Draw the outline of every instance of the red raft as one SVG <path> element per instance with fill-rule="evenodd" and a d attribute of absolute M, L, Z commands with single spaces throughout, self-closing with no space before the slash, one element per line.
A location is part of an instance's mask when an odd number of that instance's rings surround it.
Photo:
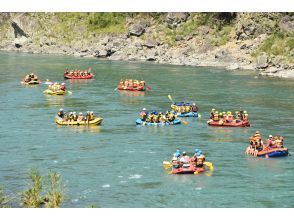
<path fill-rule="evenodd" d="M 70 74 L 64 74 L 64 78 L 67 79 L 91 79 L 95 76 L 91 73 L 85 76 L 74 76 Z"/>
<path fill-rule="evenodd" d="M 131 86 L 118 85 L 117 89 L 120 90 L 136 91 L 145 91 L 145 86 L 139 86 L 135 87 Z"/>
<path fill-rule="evenodd" d="M 187 164 L 190 165 L 186 167 L 174 168 L 172 170 L 172 174 L 194 174 L 195 172 L 200 173 L 200 172 L 204 172 L 205 170 L 204 166 L 202 167 L 195 167 L 195 165 L 193 164 Z"/>
<path fill-rule="evenodd" d="M 209 120 L 207 123 L 209 124 L 207 125 L 214 126 L 233 127 L 246 127 L 248 126 L 249 128 L 250 124 L 249 121 L 245 120 L 247 121 L 243 121 L 237 120 L 239 121 L 233 120 L 232 122 L 218 121 Z"/>

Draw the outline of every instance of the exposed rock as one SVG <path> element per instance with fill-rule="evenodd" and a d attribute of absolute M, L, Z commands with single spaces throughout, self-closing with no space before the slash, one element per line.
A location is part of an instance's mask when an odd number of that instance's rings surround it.
<path fill-rule="evenodd" d="M 155 61 L 156 60 L 156 56 L 158 55 L 157 51 L 154 49 L 150 49 L 152 50 L 148 50 L 146 54 L 146 60 L 149 61 Z"/>
<path fill-rule="evenodd" d="M 294 56 L 294 48 L 290 51 L 290 54 L 293 58 Z"/>
<path fill-rule="evenodd" d="M 276 73 L 279 69 L 275 67 L 270 67 L 268 68 L 263 72 L 268 73 Z"/>
<path fill-rule="evenodd" d="M 127 60 L 128 58 L 128 56 L 124 53 L 120 51 L 117 52 L 113 54 L 109 57 L 107 57 L 111 60 Z"/>
<path fill-rule="evenodd" d="M 226 67 L 226 69 L 231 70 L 233 70 L 240 69 L 240 65 L 238 63 L 234 63 Z"/>
<path fill-rule="evenodd" d="M 184 39 L 181 35 L 176 35 L 175 38 L 176 41 L 180 41 Z"/>
<path fill-rule="evenodd" d="M 174 28 L 172 27 L 177 27 L 180 23 L 185 22 L 186 22 L 188 17 L 189 17 L 189 13 L 183 12 L 170 12 L 168 13 L 167 14 L 167 15 L 165 19 L 165 21 L 168 25 L 169 27 Z"/>
<path fill-rule="evenodd" d="M 292 32 L 293 34 L 294 30 L 294 16 L 291 16 L 287 15 L 285 16 L 280 20 L 279 25 L 280 29 L 286 32 Z"/>
<path fill-rule="evenodd" d="M 261 54 L 261 55 L 257 57 L 256 64 L 256 68 L 259 69 L 266 69 L 264 68 L 268 67 L 268 55 L 265 53 Z"/>
<path fill-rule="evenodd" d="M 17 48 L 19 48 L 23 46 L 28 40 L 29 39 L 23 36 L 22 37 L 16 38 L 13 42 L 14 46 Z"/>
<path fill-rule="evenodd" d="M 148 48 L 153 48 L 157 46 L 158 44 L 155 40 L 151 39 L 147 39 L 143 44 L 143 46 L 146 46 Z"/>
<path fill-rule="evenodd" d="M 199 26 L 197 29 L 197 33 L 202 36 L 203 36 L 207 35 L 210 31 L 210 28 L 208 26 L 202 25 L 203 26 Z"/>
<path fill-rule="evenodd" d="M 147 24 L 142 22 L 139 22 L 141 23 L 131 25 L 129 28 L 128 33 L 129 35 L 140 36 L 144 33 L 145 29 L 147 26 Z"/>
<path fill-rule="evenodd" d="M 271 64 L 277 67 L 280 67 L 283 59 L 282 58 L 281 56 L 276 56 L 271 59 Z"/>

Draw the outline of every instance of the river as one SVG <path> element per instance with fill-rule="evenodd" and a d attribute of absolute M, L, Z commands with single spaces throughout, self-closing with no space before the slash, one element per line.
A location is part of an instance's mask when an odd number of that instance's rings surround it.
<path fill-rule="evenodd" d="M 89 207 L 93 205 L 97 207 L 294 207 L 294 201 L 294 165 L 292 157 L 263 159 L 243 154 L 249 138 L 258 128 L 264 138 L 269 134 L 285 136 L 285 146 L 292 150 L 294 141 L 294 81 L 274 78 L 256 77 L 256 73 L 251 71 L 230 71 L 216 68 L 194 67 L 113 61 L 66 56 L 0 52 L 0 116 L 1 120 L 0 133 L 0 182 L 11 197 L 19 197 L 19 193 L 26 188 L 27 174 L 30 168 L 37 167 L 43 175 L 52 170 L 59 172 L 66 186 L 66 199 L 61 207 Z M 195 101 L 203 118 L 184 119 L 189 123 L 175 126 L 157 127 L 137 127 L 134 122 L 143 106 L 149 110 L 160 110 L 170 108 L 169 93 L 175 101 Z M 197 175 L 168 175 L 162 167 L 162 161 L 169 160 L 176 149 L 184 150 L 191 155 L 195 147 L 205 152 L 207 161 L 213 162 L 214 171 Z M 22 86 L 19 81 L 29 72 L 36 72 L 41 80 L 62 81 L 65 68 L 76 69 L 85 69 L 91 66 L 96 79 L 85 81 L 67 81 L 67 86 L 73 95 L 59 96 L 46 96 L 42 92 L 47 86 Z M 206 122 L 212 107 L 226 111 L 235 111 L 241 107 L 248 111 L 252 127 L 247 128 L 223 128 L 209 127 Z M 104 119 L 102 126 L 92 127 L 60 127 L 55 124 L 54 117 L 59 108 L 76 112 L 92 110 Z M 114 89 L 121 78 L 131 78 L 144 79 L 147 85 L 151 85 L 153 90 L 142 93 L 118 92 Z"/>

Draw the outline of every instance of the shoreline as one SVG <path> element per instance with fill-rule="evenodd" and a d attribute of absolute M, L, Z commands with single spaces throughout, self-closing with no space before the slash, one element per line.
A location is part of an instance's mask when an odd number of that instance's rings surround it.
<path fill-rule="evenodd" d="M 153 60 L 141 59 L 137 57 L 134 57 L 123 59 L 122 58 L 118 59 L 115 57 L 110 56 L 108 57 L 98 57 L 90 53 L 81 52 L 71 53 L 66 52 L 62 51 L 53 51 L 55 52 L 45 51 L 29 50 L 15 49 L 1 48 L 0 51 L 7 52 L 7 53 L 14 52 L 18 53 L 35 54 L 43 54 L 52 55 L 59 56 L 57 55 L 68 56 L 78 57 L 85 58 L 93 58 L 98 60 L 121 61 L 125 61 L 138 62 L 158 64 L 171 65 L 185 66 L 196 67 L 209 67 L 225 69 L 231 71 L 236 70 L 240 70 L 247 71 L 245 70 L 255 71 L 256 75 L 269 77 L 274 78 L 279 78 L 294 79 L 294 70 L 290 69 L 291 70 L 279 69 L 275 69 L 275 71 L 271 71 L 271 67 L 267 69 L 263 70 L 259 70 L 253 66 L 255 64 L 249 64 L 245 65 L 242 63 L 233 63 L 220 61 L 205 60 L 199 63 L 191 61 L 190 62 L 186 62 L 182 60 L 182 62 L 173 62 L 173 60 L 169 61 Z"/>

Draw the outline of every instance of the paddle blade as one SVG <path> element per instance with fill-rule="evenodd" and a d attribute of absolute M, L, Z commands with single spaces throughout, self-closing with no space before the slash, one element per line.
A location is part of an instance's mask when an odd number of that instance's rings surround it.
<path fill-rule="evenodd" d="M 172 164 L 171 163 L 167 161 L 163 161 L 163 165 L 164 169 L 168 169 L 172 167 Z"/>
<path fill-rule="evenodd" d="M 181 120 L 184 125 L 188 125 L 188 122 L 186 120 L 182 119 Z"/>
<path fill-rule="evenodd" d="M 169 100 L 173 102 L 171 95 L 169 94 L 168 96 Z"/>
<path fill-rule="evenodd" d="M 196 171 L 195 170 L 194 175 L 198 175 L 200 173 Z"/>
<path fill-rule="evenodd" d="M 198 114 L 198 118 L 201 118 L 203 116 L 200 114 Z"/>
<path fill-rule="evenodd" d="M 211 170 L 213 170 L 213 164 L 210 162 L 204 162 L 205 165 Z"/>
<path fill-rule="evenodd" d="M 73 93 L 70 91 L 68 91 L 68 94 L 71 95 Z"/>
<path fill-rule="evenodd" d="M 151 85 L 148 85 L 148 91 L 152 91 L 152 89 Z"/>

